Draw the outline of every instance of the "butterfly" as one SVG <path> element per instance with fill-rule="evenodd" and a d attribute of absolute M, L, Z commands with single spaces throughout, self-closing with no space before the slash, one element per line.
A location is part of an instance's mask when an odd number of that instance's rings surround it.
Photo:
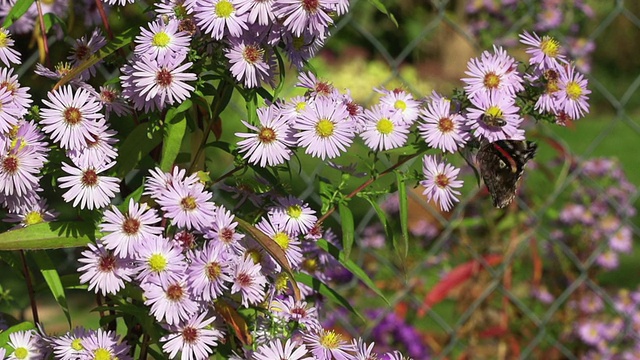
<path fill-rule="evenodd" d="M 494 142 L 485 144 L 481 146 L 476 156 L 476 160 L 479 166 L 480 173 L 491 195 L 493 201 L 493 205 L 498 208 L 503 208 L 509 205 L 514 198 L 517 188 L 517 184 L 523 173 L 526 163 L 533 158 L 536 152 L 537 146 L 534 142 L 522 140 L 499 140 Z"/>

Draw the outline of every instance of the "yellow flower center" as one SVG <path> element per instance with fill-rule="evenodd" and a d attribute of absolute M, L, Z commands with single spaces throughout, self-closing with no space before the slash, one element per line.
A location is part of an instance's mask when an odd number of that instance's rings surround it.
<path fill-rule="evenodd" d="M 248 256 L 253 260 L 254 264 L 257 264 L 261 262 L 262 256 L 259 251 L 255 250 L 248 250 L 246 254 Z"/>
<path fill-rule="evenodd" d="M 258 140 L 259 138 L 260 142 L 268 144 L 276 140 L 276 134 L 274 130 L 266 127 L 261 129 L 258 135 Z"/>
<path fill-rule="evenodd" d="M 307 271 L 312 273 L 317 270 L 318 266 L 318 262 L 317 259 L 310 258 L 308 259 L 303 260 L 302 267 L 304 269 Z"/>
<path fill-rule="evenodd" d="M 439 119 L 438 126 L 439 131 L 443 133 L 447 133 L 453 131 L 454 129 L 454 124 L 450 117 L 444 117 Z"/>
<path fill-rule="evenodd" d="M 306 107 L 306 102 L 302 101 L 300 102 L 298 102 L 295 107 L 296 112 L 299 113 L 303 111 Z"/>
<path fill-rule="evenodd" d="M 42 214 L 38 211 L 30 211 L 25 215 L 24 222 L 27 225 L 32 225 L 40 223 L 44 221 Z"/>
<path fill-rule="evenodd" d="M 171 37 L 165 32 L 160 32 L 156 34 L 155 34 L 152 39 L 152 45 L 159 47 L 163 47 L 167 46 L 170 42 L 171 41 Z"/>
<path fill-rule="evenodd" d="M 582 94 L 582 90 L 579 84 L 575 82 L 572 81 L 567 84 L 566 91 L 567 95 L 573 100 L 577 100 Z"/>
<path fill-rule="evenodd" d="M 187 196 L 181 200 L 180 204 L 183 210 L 190 211 L 194 210 L 197 206 L 195 198 L 191 196 Z"/>
<path fill-rule="evenodd" d="M 400 100 L 396 100 L 394 104 L 394 108 L 403 111 L 407 108 L 407 105 L 405 101 L 398 99 Z"/>
<path fill-rule="evenodd" d="M 394 128 L 394 125 L 392 121 L 387 118 L 381 118 L 377 123 L 376 128 L 378 132 L 384 135 L 387 135 L 393 132 Z"/>
<path fill-rule="evenodd" d="M 168 262 L 166 257 L 164 255 L 155 253 L 151 256 L 148 261 L 149 267 L 155 272 L 159 272 L 164 271 L 166 267 Z"/>
<path fill-rule="evenodd" d="M 336 349 L 340 347 L 342 338 L 341 339 L 341 335 L 337 334 L 332 330 L 324 332 L 324 333 L 321 337 L 320 342 L 323 347 L 327 349 Z"/>
<path fill-rule="evenodd" d="M 444 174 L 438 174 L 435 179 L 435 181 L 436 185 L 440 188 L 446 188 L 449 184 L 449 178 Z"/>
<path fill-rule="evenodd" d="M 334 127 L 335 127 L 333 122 L 327 119 L 321 119 L 317 124 L 315 128 L 316 132 L 317 135 L 323 138 L 326 138 L 331 136 L 334 132 Z"/>
<path fill-rule="evenodd" d="M 282 232 L 277 232 L 273 238 L 273 239 L 282 249 L 286 251 L 287 250 L 289 246 L 290 240 L 288 235 Z"/>
<path fill-rule="evenodd" d="M 111 355 L 111 353 L 108 349 L 102 348 L 100 348 L 94 351 L 94 359 L 97 360 L 114 360 Z"/>
<path fill-rule="evenodd" d="M 29 356 L 29 352 L 27 348 L 23 347 L 19 347 L 17 348 L 16 348 L 13 354 L 17 359 L 25 359 Z"/>
<path fill-rule="evenodd" d="M 499 107 L 495 106 L 491 106 L 485 111 L 485 115 L 496 118 L 503 118 L 503 113 L 501 109 Z"/>
<path fill-rule="evenodd" d="M 84 347 L 82 344 L 82 339 L 74 339 L 71 344 L 71 348 L 77 351 L 80 351 L 84 349 Z"/>
<path fill-rule="evenodd" d="M 215 7 L 215 15 L 218 17 L 223 18 L 227 18 L 231 16 L 234 11 L 235 10 L 233 5 L 230 1 L 224 0 L 222 0 L 217 3 Z"/>
<path fill-rule="evenodd" d="M 302 207 L 299 205 L 292 205 L 287 208 L 287 215 L 292 218 L 297 219 L 302 215 Z"/>
<path fill-rule="evenodd" d="M 540 50 L 547 56 L 554 58 L 558 55 L 560 49 L 560 45 L 558 41 L 551 37 L 547 36 L 543 36 L 540 46 Z"/>
<path fill-rule="evenodd" d="M 286 273 L 279 273 L 277 277 L 275 283 L 275 285 L 277 292 L 283 292 L 287 290 L 289 277 Z"/>
<path fill-rule="evenodd" d="M 494 72 L 490 72 L 485 75 L 483 84 L 486 88 L 490 89 L 497 88 L 500 84 L 500 77 L 496 74 Z"/>
<path fill-rule="evenodd" d="M 4 29 L 0 29 L 0 48 L 3 48 L 7 46 L 7 43 L 8 35 L 5 31 Z"/>

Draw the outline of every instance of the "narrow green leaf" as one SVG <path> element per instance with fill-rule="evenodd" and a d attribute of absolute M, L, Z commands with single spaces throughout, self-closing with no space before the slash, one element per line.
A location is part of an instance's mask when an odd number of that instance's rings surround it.
<path fill-rule="evenodd" d="M 58 24 L 61 25 L 61 28 L 65 29 L 65 23 L 63 20 L 53 13 L 47 13 L 43 15 L 43 19 L 45 26 L 45 31 L 48 32 L 54 24 Z"/>
<path fill-rule="evenodd" d="M 396 176 L 398 189 L 399 207 L 400 218 L 401 232 L 402 235 L 397 243 L 397 247 L 396 250 L 402 260 L 406 259 L 408 252 L 408 202 L 406 186 L 405 181 L 405 175 L 400 172 L 396 172 Z"/>
<path fill-rule="evenodd" d="M 21 331 L 26 331 L 31 330 L 36 328 L 32 322 L 23 322 L 10 327 L 0 333 L 0 347 L 6 347 L 9 341 L 9 335 L 16 332 Z"/>
<path fill-rule="evenodd" d="M 300 301 L 301 295 L 292 270 L 283 250 L 276 242 L 252 225 L 239 217 L 235 217 L 235 220 L 238 224 L 240 228 L 260 244 L 282 268 L 288 275 L 293 288 L 295 299 Z"/>
<path fill-rule="evenodd" d="M 9 12 L 6 16 L 3 23 L 2 27 L 6 29 L 10 26 L 24 14 L 28 11 L 29 7 L 34 3 L 34 0 L 17 0 L 14 5 L 11 6 Z"/>
<path fill-rule="evenodd" d="M 138 125 L 127 137 L 122 143 L 118 153 L 123 154 L 118 158 L 117 173 L 119 177 L 123 177 L 131 171 L 142 158 L 151 152 L 155 147 L 159 145 L 162 140 L 162 133 L 159 131 L 153 131 L 151 139 L 148 138 L 149 128 L 148 130 L 149 123 L 144 123 Z"/>
<path fill-rule="evenodd" d="M 30 256 L 34 259 L 54 298 L 62 309 L 68 322 L 70 329 L 72 325 L 71 318 L 63 285 L 60 277 L 55 266 L 45 251 L 38 251 L 36 252 L 30 252 Z"/>
<path fill-rule="evenodd" d="M 383 227 L 386 237 L 387 241 L 393 239 L 394 235 L 395 237 L 393 230 L 386 213 L 384 211 L 376 201 L 367 196 L 363 196 L 362 198 L 366 199 L 371 205 L 375 211 Z"/>
<path fill-rule="evenodd" d="M 399 27 L 398 23 L 393 14 L 390 13 L 382 3 L 380 0 L 369 0 L 370 3 L 375 6 L 378 10 L 379 11 L 388 16 L 390 20 L 394 23 L 396 27 Z"/>
<path fill-rule="evenodd" d="M 42 223 L 28 226 L 24 228 L 8 231 L 0 234 L 0 251 L 5 250 L 27 250 L 64 248 L 85 246 L 88 243 L 103 235 L 96 230 L 94 225 L 90 223 L 79 221 L 62 221 L 60 222 Z"/>
<path fill-rule="evenodd" d="M 57 89 L 61 86 L 80 75 L 83 71 L 96 64 L 119 49 L 131 43 L 138 29 L 134 26 L 127 29 L 121 35 L 116 37 L 96 53 L 91 55 L 84 61 L 70 71 L 54 85 L 53 91 Z"/>
<path fill-rule="evenodd" d="M 344 253 L 340 251 L 337 247 L 323 239 L 319 239 L 316 243 L 318 246 L 320 248 L 331 255 L 336 259 L 348 270 L 370 289 L 373 291 L 388 304 L 391 305 L 382 292 L 375 284 L 362 268 L 354 262 L 346 257 Z"/>
<path fill-rule="evenodd" d="M 342 242 L 344 255 L 346 259 L 349 259 L 351 250 L 353 246 L 354 240 L 354 222 L 352 213 L 349 208 L 347 204 L 342 202 L 338 204 L 338 209 L 341 219 L 342 236 L 343 240 Z"/>
<path fill-rule="evenodd" d="M 347 300 L 334 290 L 332 289 L 321 281 L 307 274 L 303 273 L 296 273 L 295 280 L 310 287 L 325 297 L 337 304 L 343 307 L 352 313 L 358 316 L 362 321 L 366 321 L 362 315 L 354 308 L 351 305 Z"/>
<path fill-rule="evenodd" d="M 165 134 L 163 142 L 162 155 L 160 162 L 160 168 L 166 172 L 170 172 L 170 171 L 181 148 L 182 143 L 186 130 L 187 121 L 183 112 L 174 118 L 175 122 L 169 122 L 165 123 Z"/>

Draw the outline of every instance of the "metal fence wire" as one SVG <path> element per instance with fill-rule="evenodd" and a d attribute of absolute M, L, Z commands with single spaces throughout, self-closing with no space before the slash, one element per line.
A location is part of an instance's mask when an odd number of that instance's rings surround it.
<path fill-rule="evenodd" d="M 592 114 L 574 124 L 573 135 L 581 138 L 579 149 L 565 148 L 566 153 L 553 159 L 565 163 L 552 169 L 548 186 L 537 190 L 535 177 L 544 171 L 543 158 L 529 168 L 522 187 L 530 192 L 545 191 L 534 200 L 517 198 L 517 207 L 504 211 L 476 205 L 481 188 L 468 185 L 465 197 L 450 214 L 442 214 L 426 203 L 419 190 L 410 193 L 410 223 L 432 231 L 415 231 L 410 244 L 411 254 L 402 264 L 392 258 L 387 244 L 377 250 L 369 241 L 384 232 L 375 229 L 378 218 L 373 208 L 363 214 L 356 232 L 361 248 L 357 259 L 391 296 L 391 306 L 381 305 L 378 310 L 366 312 L 369 321 L 364 326 L 357 321 L 338 320 L 339 325 L 354 336 L 364 335 L 381 344 L 405 344 L 405 353 L 417 359 L 494 359 L 531 358 L 567 359 L 590 358 L 640 358 L 639 313 L 637 307 L 635 275 L 638 252 L 618 255 L 623 267 L 607 268 L 606 259 L 613 256 L 608 243 L 612 237 L 595 234 L 587 222 L 571 225 L 562 221 L 563 211 L 581 186 L 589 194 L 580 214 L 598 221 L 612 220 L 611 234 L 630 230 L 636 240 L 640 232 L 633 208 L 638 202 L 637 185 L 626 184 L 625 196 L 611 196 L 610 183 L 603 183 L 602 177 L 581 162 L 607 152 L 602 149 L 634 149 L 640 133 L 638 99 L 634 95 L 640 85 L 638 50 L 620 49 L 626 40 L 637 39 L 640 34 L 639 4 L 634 1 L 595 1 L 590 3 L 594 12 L 582 26 L 584 40 L 595 43 L 593 62 L 587 75 L 592 92 Z M 448 76 L 463 77 L 467 60 L 491 48 L 482 42 L 483 31 L 497 33 L 490 21 L 485 29 L 473 34 L 473 16 L 469 12 L 472 6 L 494 6 L 495 22 L 503 36 L 495 40 L 505 46 L 524 30 L 535 30 L 541 19 L 537 11 L 545 1 L 521 1 L 522 16 L 515 19 L 508 12 L 513 1 L 411 1 L 390 7 L 400 24 L 397 29 L 381 14 L 373 15 L 365 10 L 370 4 L 355 2 L 348 16 L 339 20 L 333 39 L 340 39 L 347 35 L 356 45 L 371 51 L 370 57 L 382 62 L 390 69 L 389 76 L 377 85 L 386 86 L 395 82 L 421 96 L 419 81 L 429 78 L 445 82 Z M 449 274 L 462 269 L 467 264 L 472 270 L 436 304 L 425 310 L 425 296 Z M 541 147 L 565 143 L 560 132 L 546 130 L 553 125 L 539 124 L 526 132 L 541 141 Z M 389 318 L 417 330 L 412 339 L 403 338 Z M 581 125 L 600 122 L 592 138 L 581 134 Z M 418 68 L 419 79 L 405 76 L 402 69 L 409 64 Z M 363 291 L 355 279 L 343 291 Z M 624 145 L 617 136 L 622 133 L 635 144 Z M 573 7 L 575 2 L 555 1 L 557 7 Z M 322 167 L 306 177 L 310 186 Z M 638 170 L 627 162 L 624 170 L 630 173 Z M 394 269 L 396 275 L 384 275 L 384 269 Z M 309 202 L 320 203 L 320 198 L 309 197 Z M 393 201 L 387 201 L 385 208 L 393 209 Z M 329 47 L 340 47 L 330 40 Z M 313 196 L 313 190 L 302 195 Z"/>

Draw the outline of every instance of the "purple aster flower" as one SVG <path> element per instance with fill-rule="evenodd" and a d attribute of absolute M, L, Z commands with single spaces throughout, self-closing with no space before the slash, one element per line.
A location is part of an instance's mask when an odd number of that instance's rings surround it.
<path fill-rule="evenodd" d="M 242 305 L 246 307 L 250 304 L 255 304 L 264 300 L 265 294 L 265 290 L 264 288 L 268 281 L 265 276 L 261 274 L 261 265 L 254 263 L 253 258 L 249 256 L 238 259 L 235 263 L 235 265 L 231 290 L 231 295 L 240 291 L 242 299 L 241 301 Z"/>
<path fill-rule="evenodd" d="M 298 77 L 298 83 L 294 86 L 309 89 L 305 95 L 306 96 L 314 98 L 318 96 L 327 97 L 334 97 L 336 98 L 340 96 L 339 92 L 331 83 L 319 79 L 311 72 L 301 72 Z"/>
<path fill-rule="evenodd" d="M 137 274 L 137 279 L 142 283 L 146 283 L 151 282 L 160 283 L 168 281 L 177 281 L 181 279 L 187 268 L 187 264 L 183 255 L 182 250 L 176 243 L 165 238 L 159 235 L 150 235 L 144 237 L 143 241 L 137 242 L 132 250 L 132 256 L 135 256 L 135 270 Z"/>
<path fill-rule="evenodd" d="M 533 289 L 532 292 L 532 296 L 544 304 L 551 304 L 555 299 L 555 297 L 549 292 L 547 288 L 543 286 L 544 287 L 538 287 Z"/>
<path fill-rule="evenodd" d="M 62 165 L 62 170 L 70 175 L 58 178 L 59 187 L 63 189 L 69 188 L 62 198 L 67 202 L 73 201 L 74 208 L 80 204 L 81 209 L 86 208 L 90 210 L 102 208 L 108 205 L 119 191 L 119 179 L 114 177 L 104 176 L 100 176 L 100 173 L 112 167 L 116 162 L 110 163 L 97 168 L 80 166 L 76 167 L 71 166 L 63 162 Z"/>
<path fill-rule="evenodd" d="M 474 58 L 468 62 L 468 70 L 464 73 L 471 77 L 460 79 L 466 83 L 465 89 L 470 99 L 482 94 L 487 95 L 493 92 L 498 92 L 504 94 L 508 98 L 525 89 L 522 84 L 523 80 L 517 70 L 517 64 L 514 58 L 508 55 L 506 51 L 500 47 L 494 46 L 494 55 L 484 50 L 480 59 Z"/>
<path fill-rule="evenodd" d="M 423 159 L 423 174 L 426 179 L 419 182 L 425 189 L 422 194 L 427 196 L 427 201 L 434 200 L 443 211 L 449 211 L 453 208 L 453 203 L 460 201 L 455 197 L 461 193 L 453 189 L 462 187 L 463 180 L 456 180 L 460 169 L 456 168 L 450 164 L 442 162 L 438 162 L 434 155 L 426 155 Z"/>
<path fill-rule="evenodd" d="M 535 29 L 539 31 L 546 31 L 554 29 L 558 27 L 563 21 L 563 10 L 558 7 L 556 3 L 552 3 L 554 4 L 550 6 L 544 6 L 542 10 L 537 13 L 535 24 Z"/>
<path fill-rule="evenodd" d="M 15 126 L 18 122 L 18 120 L 22 114 L 22 109 L 15 104 L 13 99 L 12 92 L 5 88 L 0 88 L 0 133 L 8 133 L 14 125 Z"/>
<path fill-rule="evenodd" d="M 277 205 L 269 209 L 270 219 L 274 224 L 284 226 L 285 231 L 292 236 L 296 236 L 300 234 L 304 234 L 314 226 L 317 219 L 315 210 L 311 209 L 308 204 L 297 198 L 291 195 L 286 197 L 281 197 L 277 199 Z"/>
<path fill-rule="evenodd" d="M 635 313 L 637 309 L 637 304 L 631 296 L 631 292 L 627 289 L 620 289 L 617 295 L 614 300 L 614 308 L 621 314 L 629 316 Z"/>
<path fill-rule="evenodd" d="M 43 355 L 39 349 L 38 338 L 33 330 L 28 331 L 17 331 L 9 334 L 9 340 L 8 344 L 13 350 L 7 359 L 40 359 Z"/>
<path fill-rule="evenodd" d="M 296 36 L 289 32 L 284 32 L 281 38 L 284 45 L 284 49 L 290 61 L 298 70 L 302 69 L 308 60 L 314 57 L 318 50 L 324 46 L 324 39 L 329 35 L 318 36 L 313 34 L 307 30 L 304 30 L 300 36 Z"/>
<path fill-rule="evenodd" d="M 138 243 L 149 238 L 148 237 L 162 234 L 164 228 L 157 226 L 152 226 L 161 220 L 154 209 L 148 207 L 146 203 L 140 204 L 136 203 L 133 199 L 130 199 L 128 209 L 125 215 L 116 207 L 112 206 L 111 210 L 104 211 L 104 220 L 99 226 L 102 232 L 109 233 L 101 239 L 108 250 L 113 250 L 116 255 L 120 257 L 135 256 L 134 250 Z"/>
<path fill-rule="evenodd" d="M 349 118 L 349 114 L 345 105 L 331 98 L 325 97 L 319 97 L 303 110 L 297 123 L 293 124 L 293 128 L 300 131 L 294 135 L 298 138 L 298 145 L 305 148 L 305 153 L 309 154 L 314 157 L 318 157 L 322 159 L 328 158 L 330 159 L 339 156 L 341 152 L 345 152 L 352 142 L 355 135 L 355 126 Z"/>
<path fill-rule="evenodd" d="M 175 359 L 179 351 L 181 354 L 181 359 L 207 359 L 214 351 L 213 347 L 216 347 L 223 336 L 222 332 L 214 328 L 212 324 L 216 318 L 215 315 L 205 319 L 208 314 L 206 311 L 180 324 L 170 327 L 170 333 L 161 337 L 160 340 L 163 344 L 162 349 L 167 354 L 170 359 Z"/>
<path fill-rule="evenodd" d="M 194 11 L 197 24 L 204 33 L 210 34 L 213 39 L 218 40 L 223 39 L 226 34 L 236 37 L 242 36 L 243 30 L 248 30 L 247 21 L 247 14 L 240 14 L 238 10 L 239 0 L 214 0 L 210 1 L 196 0 L 196 4 L 194 7 Z"/>
<path fill-rule="evenodd" d="M 628 227 L 622 227 L 612 235 L 609 239 L 609 244 L 610 248 L 614 251 L 623 253 L 627 253 L 631 252 L 633 246 L 632 233 L 631 229 Z"/>
<path fill-rule="evenodd" d="M 73 163 L 83 167 L 91 167 L 98 168 L 115 160 L 117 156 L 117 150 L 113 145 L 119 141 L 115 136 L 117 132 L 108 128 L 107 122 L 103 119 L 96 123 L 96 132 L 90 135 L 91 136 L 87 141 L 87 146 L 83 148 L 67 151 L 67 156 L 71 159 Z"/>
<path fill-rule="evenodd" d="M 2 221 L 13 223 L 20 223 L 19 226 L 24 227 L 37 224 L 43 222 L 49 222 L 55 220 L 59 214 L 56 211 L 49 209 L 45 199 L 41 199 L 37 196 L 33 201 L 25 204 L 19 207 L 17 212 L 7 214 L 7 217 Z"/>
<path fill-rule="evenodd" d="M 260 25 L 269 25 L 275 23 L 276 17 L 273 8 L 277 0 L 239 0 L 236 4 L 238 14 L 242 15 L 246 13 L 247 15 L 247 22 L 252 24 L 257 22 Z"/>
<path fill-rule="evenodd" d="M 90 243 L 86 245 L 90 248 L 82 252 L 81 256 L 78 260 L 79 263 L 86 264 L 77 269 L 80 274 L 80 283 L 89 283 L 88 291 L 94 290 L 96 293 L 101 292 L 104 297 L 107 294 L 115 294 L 120 290 L 124 288 L 125 282 L 130 282 L 133 271 L 130 265 L 130 260 L 116 257 L 103 246 L 99 241 L 97 244 Z"/>
<path fill-rule="evenodd" d="M 8 30 L 0 27 L 0 59 L 7 67 L 11 67 L 11 64 L 15 64 L 17 65 L 21 64 L 20 53 L 13 49 L 14 41 L 11 36 Z"/>
<path fill-rule="evenodd" d="M 141 55 L 146 53 L 152 56 L 150 57 L 162 63 L 167 56 L 183 59 L 188 51 L 191 39 L 190 35 L 186 32 L 179 30 L 180 21 L 173 19 L 165 23 L 161 18 L 149 24 L 149 30 L 142 28 L 140 34 L 135 38 L 136 46 L 134 52 Z"/>
<path fill-rule="evenodd" d="M 596 259 L 596 264 L 600 265 L 603 268 L 607 270 L 613 270 L 619 267 L 619 259 L 618 254 L 610 250 L 608 250 L 600 254 Z"/>
<path fill-rule="evenodd" d="M 601 334 L 604 326 L 600 323 L 592 320 L 588 320 L 583 322 L 578 325 L 577 333 L 580 338 L 585 344 L 592 345 L 597 345 L 601 340 Z"/>
<path fill-rule="evenodd" d="M 333 5 L 337 2 L 334 0 L 318 0 L 313 2 L 297 0 L 279 0 L 275 6 L 275 13 L 278 18 L 284 19 L 283 26 L 295 35 L 300 36 L 305 29 L 316 35 L 320 35 L 324 34 L 329 25 L 333 24 L 333 21 L 329 14 Z"/>
<path fill-rule="evenodd" d="M 493 142 L 504 139 L 524 140 L 524 130 L 520 129 L 519 127 L 523 120 L 519 113 L 519 108 L 517 107 L 513 98 L 498 92 L 491 92 L 487 94 L 481 93 L 470 100 L 474 107 L 468 109 L 467 120 L 466 124 L 477 138 L 486 138 L 489 142 Z M 497 120 L 503 121 L 503 124 L 496 124 Z"/>
<path fill-rule="evenodd" d="M 0 68 L 0 92 L 3 89 L 10 94 L 13 103 L 18 110 L 19 116 L 25 115 L 28 111 L 29 106 L 32 103 L 31 96 L 28 92 L 29 88 L 27 87 L 21 87 L 18 81 L 18 75 L 13 75 L 13 68 Z"/>
<path fill-rule="evenodd" d="M 352 344 L 355 348 L 355 360 L 373 360 L 377 359 L 377 354 L 373 350 L 375 345 L 373 342 L 367 345 L 362 338 L 358 337 L 357 339 L 352 339 Z"/>
<path fill-rule="evenodd" d="M 311 353 L 319 360 L 351 360 L 352 358 L 349 353 L 355 351 L 353 344 L 349 343 L 339 334 L 331 330 L 320 329 L 317 331 L 303 333 L 303 341 L 308 347 Z"/>
<path fill-rule="evenodd" d="M 102 105 L 87 91 L 83 89 L 78 89 L 75 93 L 69 84 L 57 90 L 48 93 L 48 101 L 44 99 L 42 101 L 48 107 L 41 109 L 40 114 L 42 118 L 40 122 L 43 126 L 43 131 L 50 134 L 53 141 L 60 144 L 63 149 L 77 150 L 88 146 L 88 142 L 98 130 L 97 125 L 97 121 L 103 119 L 103 115 L 100 112 Z"/>
<path fill-rule="evenodd" d="M 581 297 L 578 303 L 578 306 L 580 310 L 588 314 L 594 314 L 598 313 L 604 309 L 604 303 L 602 299 L 598 295 L 593 293 L 590 293 Z"/>
<path fill-rule="evenodd" d="M 294 321 L 305 326 L 305 329 L 312 330 L 317 330 L 321 328 L 321 326 L 318 320 L 317 310 L 314 306 L 309 306 L 304 300 L 296 301 L 292 296 L 288 296 L 282 299 L 275 299 L 271 302 L 270 311 L 276 316 L 288 321 Z"/>
<path fill-rule="evenodd" d="M 553 69 L 548 69 L 543 72 L 541 76 L 544 81 L 542 81 L 542 86 L 544 86 L 544 91 L 540 95 L 535 104 L 535 109 L 542 112 L 557 114 L 563 111 L 561 106 L 560 108 L 556 100 L 556 94 L 559 90 L 558 80 L 559 76 L 559 72 Z"/>
<path fill-rule="evenodd" d="M 584 114 L 589 112 L 588 95 L 592 92 L 587 89 L 587 79 L 581 74 L 577 72 L 573 66 L 570 65 L 565 67 L 565 71 L 561 71 L 558 81 L 558 91 L 555 93 L 558 106 L 574 120 L 575 120 L 585 115 Z"/>
<path fill-rule="evenodd" d="M 377 92 L 383 94 L 380 100 L 380 104 L 389 108 L 394 109 L 401 114 L 401 122 L 410 126 L 417 120 L 420 110 L 420 103 L 413 98 L 413 95 L 400 88 L 397 88 L 390 91 L 383 89 L 376 89 Z"/>
<path fill-rule="evenodd" d="M 105 108 L 106 112 L 106 118 L 108 119 L 109 114 L 113 112 L 118 116 L 126 115 L 131 113 L 131 108 L 124 98 L 120 92 L 112 87 L 108 86 L 100 86 L 100 91 L 97 96 L 97 99 L 102 103 Z"/>
<path fill-rule="evenodd" d="M 418 128 L 421 136 L 430 147 L 439 149 L 453 153 L 464 147 L 469 138 L 465 123 L 465 118 L 461 115 L 457 113 L 451 113 L 451 100 L 444 98 L 434 99 L 428 103 L 426 108 L 420 113 L 424 122 L 420 124 Z"/>
<path fill-rule="evenodd" d="M 259 126 L 254 126 L 245 121 L 241 122 L 255 133 L 236 133 L 235 135 L 245 139 L 238 142 L 239 151 L 245 154 L 251 164 L 259 164 L 260 167 L 280 165 L 289 160 L 292 154 L 290 148 L 295 145 L 295 140 L 292 135 L 287 119 L 279 115 L 279 110 L 275 105 L 257 109 L 258 119 L 260 123 Z"/>
<path fill-rule="evenodd" d="M 310 100 L 302 96 L 296 96 L 291 98 L 287 101 L 279 105 L 280 111 L 280 116 L 287 119 L 290 126 L 296 123 L 302 111 L 308 106 L 309 106 Z"/>
<path fill-rule="evenodd" d="M 135 0 L 101 0 L 109 5 L 124 6 L 128 4 L 131 4 L 135 2 Z"/>
<path fill-rule="evenodd" d="M 361 136 L 367 146 L 374 151 L 382 151 L 400 147 L 404 145 L 408 137 L 409 132 L 409 128 L 403 120 L 401 112 L 396 110 L 385 103 L 376 105 L 371 109 L 365 109 L 361 122 L 362 128 Z"/>
<path fill-rule="evenodd" d="M 312 360 L 313 358 L 309 356 L 307 348 L 304 344 L 298 344 L 291 339 L 287 339 L 283 346 L 282 339 L 277 338 L 265 344 L 259 346 L 257 350 L 253 353 L 252 360 L 271 360 L 276 359 L 299 360 Z"/>
<path fill-rule="evenodd" d="M 141 285 L 145 299 L 144 304 L 151 307 L 150 314 L 154 316 L 156 320 L 165 322 L 170 325 L 175 325 L 193 318 L 193 316 L 198 310 L 198 304 L 193 297 L 184 279 L 176 281 L 170 280 L 158 282 L 156 281 L 146 282 Z"/>
<path fill-rule="evenodd" d="M 52 339 L 53 352 L 56 359 L 63 360 L 74 360 L 80 358 L 84 349 L 83 343 L 85 338 L 91 334 L 89 331 L 82 327 L 76 327 L 74 330 L 63 335 Z"/>
<path fill-rule="evenodd" d="M 197 174 L 193 174 L 188 177 L 185 177 L 186 173 L 186 169 L 181 169 L 174 166 L 171 173 L 165 173 L 159 168 L 148 170 L 151 176 L 147 178 L 144 187 L 146 188 L 142 195 L 147 195 L 156 200 L 160 198 L 162 193 L 164 193 L 169 190 L 175 184 L 182 186 L 189 186 L 198 182 Z"/>
<path fill-rule="evenodd" d="M 223 244 L 219 242 L 209 241 L 205 245 L 201 251 L 196 251 L 192 257 L 192 261 L 187 270 L 187 283 L 194 295 L 207 302 L 214 300 L 223 294 L 228 288 L 227 283 L 232 282 L 231 269 L 231 264 L 229 258 L 229 254 L 225 249 Z"/>
<path fill-rule="evenodd" d="M 12 196 L 14 194 L 19 197 L 31 192 L 35 190 L 39 185 L 39 181 L 40 177 L 38 175 L 43 165 L 43 159 L 36 153 L 34 149 L 27 146 L 22 146 L 20 142 L 17 142 L 15 147 L 9 148 L 6 146 L 0 146 L 0 194 Z"/>
<path fill-rule="evenodd" d="M 191 0 L 163 0 L 156 3 L 155 6 L 155 13 L 160 16 L 164 16 L 170 19 L 175 19 L 182 20 L 186 18 L 193 13 L 193 8 L 195 5 L 195 1 Z"/>
<path fill-rule="evenodd" d="M 215 204 L 209 201 L 212 197 L 211 193 L 204 190 L 204 186 L 201 182 L 190 185 L 174 183 L 171 187 L 159 195 L 157 202 L 165 213 L 164 217 L 170 219 L 172 224 L 181 228 L 202 230 L 210 226 L 210 223 L 215 214 Z"/>
<path fill-rule="evenodd" d="M 273 83 L 275 63 L 273 58 L 274 54 L 273 50 L 267 48 L 263 45 L 254 41 L 249 41 L 239 38 L 233 38 L 230 42 L 230 47 L 225 50 L 225 55 L 229 60 L 231 72 L 236 80 L 243 82 L 246 87 L 251 88 L 257 87 L 263 82 Z"/>
<path fill-rule="evenodd" d="M 100 49 L 106 45 L 106 40 L 99 29 L 95 29 L 87 40 L 86 35 L 76 40 L 71 50 L 71 54 L 68 59 L 73 67 L 76 67 L 87 60 L 93 55 L 97 53 Z M 83 71 L 80 77 L 86 79 L 96 74 L 97 63 Z"/>
<path fill-rule="evenodd" d="M 530 54 L 529 64 L 536 65 L 541 69 L 546 70 L 548 69 L 559 70 L 562 65 L 566 64 L 565 56 L 561 54 L 561 47 L 558 41 L 552 37 L 543 35 L 542 40 L 535 32 L 531 34 L 525 31 L 524 33 L 519 35 L 521 43 L 531 46 L 526 51 L 526 53 Z"/>
<path fill-rule="evenodd" d="M 235 217 L 231 212 L 221 205 L 215 209 L 215 216 L 210 226 L 205 233 L 205 238 L 210 239 L 214 241 L 218 241 L 223 244 L 224 248 L 228 251 L 235 247 L 238 241 L 242 239 L 245 235 L 235 231 L 238 223 L 234 221 Z"/>
<path fill-rule="evenodd" d="M 81 359 L 94 359 L 92 360 L 105 359 L 132 360 L 132 358 L 128 355 L 130 348 L 125 341 L 119 343 L 119 337 L 115 332 L 109 331 L 105 331 L 98 327 L 98 330 L 85 337 L 83 343 L 84 349 L 82 353 Z"/>
<path fill-rule="evenodd" d="M 281 220 L 278 219 L 279 215 L 270 215 L 269 218 L 263 218 L 256 224 L 256 228 L 261 231 L 279 245 L 284 252 L 288 262 L 293 269 L 297 268 L 303 259 L 299 241 L 285 230 L 285 223 Z M 270 219 L 275 219 L 271 221 Z"/>

